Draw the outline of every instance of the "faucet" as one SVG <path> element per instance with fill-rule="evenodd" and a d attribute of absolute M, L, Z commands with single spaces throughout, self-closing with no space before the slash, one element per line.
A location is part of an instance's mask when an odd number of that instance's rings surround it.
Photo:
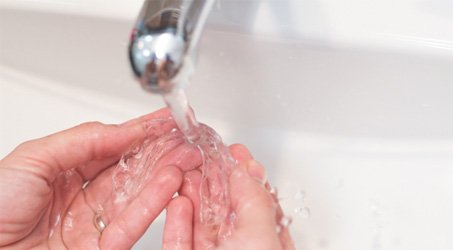
<path fill-rule="evenodd" d="M 215 0 L 145 0 L 137 21 L 131 35 L 129 47 L 129 57 L 132 68 L 135 75 L 144 89 L 151 92 L 164 94 L 170 92 L 176 87 L 181 88 L 187 82 L 188 78 L 192 72 L 197 44 L 203 29 L 205 22 Z"/>

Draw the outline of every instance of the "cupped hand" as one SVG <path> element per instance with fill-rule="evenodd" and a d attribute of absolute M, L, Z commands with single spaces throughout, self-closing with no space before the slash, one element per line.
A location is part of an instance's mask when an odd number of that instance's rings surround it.
<path fill-rule="evenodd" d="M 239 163 L 230 176 L 229 183 L 232 208 L 236 216 L 234 223 L 234 229 L 231 235 L 223 240 L 217 240 L 218 229 L 209 227 L 200 222 L 200 194 L 199 190 L 201 179 L 201 173 L 197 170 L 188 171 L 184 175 L 184 183 L 180 191 L 180 196 L 171 201 L 167 209 L 167 219 L 164 232 L 163 249 L 168 250 L 172 249 L 185 250 L 194 249 L 198 250 L 217 249 L 234 250 L 238 249 L 249 250 L 293 250 L 294 246 L 287 227 L 281 227 L 279 221 L 283 218 L 283 213 L 275 196 L 269 192 L 269 185 L 266 181 L 264 168 L 256 161 L 252 157 L 248 150 L 243 145 L 234 145 L 229 147 L 233 156 Z"/>
<path fill-rule="evenodd" d="M 165 207 L 180 187 L 184 176 L 176 165 L 181 164 L 187 165 L 194 164 L 180 159 L 176 162 L 172 162 L 172 158 L 167 158 L 160 163 L 170 167 L 159 168 L 136 198 L 127 204 L 125 209 L 111 217 L 108 224 L 96 220 L 96 207 L 99 200 L 111 195 L 112 175 L 113 166 L 117 163 L 123 153 L 136 143 L 147 137 L 146 121 L 160 118 L 167 119 L 171 114 L 165 109 L 120 125 L 106 125 L 99 123 L 88 123 L 44 138 L 31 141 L 22 144 L 0 162 L 0 248 L 17 249 L 45 248 L 58 249 L 130 249 Z"/>

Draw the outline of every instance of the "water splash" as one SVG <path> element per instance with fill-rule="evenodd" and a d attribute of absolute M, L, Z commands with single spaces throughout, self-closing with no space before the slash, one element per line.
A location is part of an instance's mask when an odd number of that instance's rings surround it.
<path fill-rule="evenodd" d="M 284 230 L 286 229 L 291 225 L 292 221 L 292 217 L 290 216 L 283 216 L 277 221 L 277 225 L 276 230 L 277 234 L 279 234 Z"/>
<path fill-rule="evenodd" d="M 292 222 L 292 218 L 287 216 L 285 216 L 281 219 L 280 224 L 281 226 L 285 227 L 289 227 L 289 226 Z"/>
<path fill-rule="evenodd" d="M 297 200 L 305 200 L 306 195 L 305 191 L 304 191 L 301 189 L 297 191 L 294 195 L 294 199 Z"/>
<path fill-rule="evenodd" d="M 230 235 L 233 227 L 234 215 L 230 206 L 228 179 L 232 169 L 236 164 L 227 147 L 223 143 L 220 136 L 211 128 L 206 125 L 197 123 L 193 114 L 182 113 L 184 117 L 179 117 L 174 114 L 172 118 L 152 120 L 147 123 L 147 138 L 124 154 L 113 171 L 112 177 L 113 191 L 111 198 L 99 205 L 100 209 L 96 211 L 96 225 L 104 224 L 108 225 L 111 219 L 123 211 L 126 207 L 141 191 L 158 169 L 165 167 L 161 160 L 170 153 L 173 160 L 180 162 L 188 150 L 180 152 L 175 156 L 175 151 L 182 146 L 198 152 L 202 158 L 202 163 L 199 168 L 202 174 L 200 190 L 200 219 L 206 225 L 218 229 L 218 238 L 223 239 Z"/>
<path fill-rule="evenodd" d="M 305 220 L 311 217 L 311 211 L 306 202 L 307 195 L 303 188 L 297 188 L 297 184 L 293 183 L 287 183 L 277 190 L 277 188 L 269 186 L 268 190 L 274 199 L 275 206 L 280 206 L 281 204 L 282 211 L 277 213 L 276 222 L 277 220 L 277 227 L 276 229 L 277 233 L 281 233 L 285 229 L 289 227 L 293 223 L 301 223 L 301 220 Z"/>
<path fill-rule="evenodd" d="M 202 177 L 200 189 L 201 205 L 201 217 L 202 222 L 210 226 L 219 227 L 219 238 L 224 238 L 230 234 L 232 229 L 232 225 L 235 217 L 230 206 L 230 201 L 228 183 L 229 176 L 236 162 L 230 153 L 227 147 L 222 141 L 221 137 L 217 134 L 215 130 L 206 125 L 198 123 L 192 109 L 188 103 L 185 93 L 182 89 L 175 89 L 163 96 L 171 111 L 179 130 L 183 133 L 188 143 L 195 145 L 199 149 L 202 156 L 203 162 L 201 167 Z"/>
<path fill-rule="evenodd" d="M 303 218 L 307 218 L 310 217 L 311 213 L 310 209 L 307 207 L 298 207 L 294 209 L 294 213 L 299 216 Z"/>
<path fill-rule="evenodd" d="M 69 231 L 73 230 L 74 226 L 75 226 L 74 224 L 75 218 L 71 211 L 66 214 L 65 220 L 63 226 L 63 231 Z"/>

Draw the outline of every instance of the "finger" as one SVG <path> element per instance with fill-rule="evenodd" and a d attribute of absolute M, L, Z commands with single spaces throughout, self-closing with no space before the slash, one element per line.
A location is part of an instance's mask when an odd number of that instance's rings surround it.
<path fill-rule="evenodd" d="M 239 162 L 243 162 L 254 159 L 253 158 L 253 157 L 249 151 L 244 145 L 240 144 L 234 144 L 229 146 L 229 149 L 233 157 Z"/>
<path fill-rule="evenodd" d="M 201 172 L 197 170 L 193 170 L 185 173 L 184 178 L 183 184 L 181 188 L 179 194 L 189 198 L 192 202 L 193 208 L 193 245 L 194 249 L 209 249 L 216 244 L 216 238 L 218 229 L 211 228 L 201 222 L 200 199 Z"/>
<path fill-rule="evenodd" d="M 175 166 L 179 168 L 184 172 L 189 169 L 193 169 L 197 167 L 201 164 L 201 156 L 199 150 L 190 144 L 184 144 L 179 146 L 167 153 L 155 164 L 148 164 L 153 161 L 147 161 L 146 170 L 144 170 L 147 179 L 152 179 L 156 176 L 160 169 L 170 166 Z M 107 169 L 97 175 L 95 179 L 93 179 L 85 189 L 87 202 L 94 210 L 98 210 L 101 207 L 105 207 L 107 203 L 110 204 L 109 199 L 113 199 L 111 193 L 114 188 L 114 182 L 111 178 L 116 178 L 115 176 L 121 175 L 121 171 L 118 167 L 114 167 L 111 169 Z M 123 204 L 122 208 L 118 203 L 113 206 L 109 205 L 112 209 L 108 209 L 108 219 L 117 216 L 127 204 Z M 128 168 L 131 170 L 139 168 L 142 163 L 134 161 L 130 162 L 126 160 L 128 162 Z M 156 150 L 149 148 L 144 151 L 141 159 L 147 159 L 149 154 L 155 154 Z M 141 182 L 145 182 L 147 180 L 141 180 Z M 137 185 L 141 187 L 143 185 Z"/>
<path fill-rule="evenodd" d="M 108 158 L 112 160 L 120 158 L 121 154 L 129 148 L 134 143 L 145 138 L 147 134 L 146 122 L 138 123 L 132 123 L 129 125 L 107 125 L 96 122 L 90 122 L 75 127 L 43 138 L 30 141 L 22 144 L 7 157 L 6 161 L 14 161 L 14 164 L 7 164 L 5 161 L 5 165 L 15 166 L 34 173 L 45 178 L 50 182 L 54 180 L 57 174 L 61 171 L 84 166 L 91 161 Z M 82 175 L 91 176 L 95 175 L 109 164 L 92 166 L 82 169 Z M 161 111 L 161 112 L 151 114 L 146 117 L 150 119 L 159 118 L 163 118 L 168 112 Z"/>
<path fill-rule="evenodd" d="M 182 174 L 180 170 L 173 166 L 169 166 L 160 170 L 159 172 L 140 193 L 138 197 L 133 200 L 128 207 L 115 218 L 105 229 L 100 240 L 100 249 L 128 249 L 132 247 L 145 232 L 148 227 L 166 206 L 180 186 L 182 181 Z"/>
<path fill-rule="evenodd" d="M 162 108 L 152 113 L 147 114 L 130 120 L 122 124 L 122 125 L 126 126 L 130 126 L 136 124 L 140 124 L 150 120 L 155 119 L 163 118 L 165 119 L 171 116 L 170 110 L 166 107 L 164 108 Z"/>
<path fill-rule="evenodd" d="M 167 250 L 188 250 L 192 249 L 192 231 L 193 209 L 191 201 L 187 197 L 179 196 L 171 201 L 167 208 L 166 219 L 162 249 Z"/>
<path fill-rule="evenodd" d="M 112 168 L 108 168 L 99 174 L 96 178 L 92 180 L 82 189 L 85 194 L 85 199 L 87 204 L 94 212 L 99 211 L 104 211 L 104 217 L 105 223 L 110 222 L 115 216 L 119 214 L 120 208 L 116 208 L 120 205 L 114 203 L 115 195 L 115 188 L 114 184 L 113 175 L 115 171 L 115 167 L 110 167 Z M 123 207 L 126 207 L 126 204 L 119 204 Z"/>
<path fill-rule="evenodd" d="M 282 245 L 282 249 L 285 250 L 290 250 L 294 249 L 294 244 L 290 235 L 289 231 L 289 227 L 282 225 L 281 222 L 284 218 L 285 216 L 283 211 L 279 203 L 278 195 L 274 192 L 270 193 L 273 201 L 276 207 L 276 221 L 278 225 L 278 229 L 277 231 L 279 234 L 280 241 Z M 271 186 L 268 182 L 264 185 L 267 191 L 271 190 Z"/>
<path fill-rule="evenodd" d="M 294 244 L 289 232 L 289 228 L 286 226 L 280 226 L 280 229 L 279 236 L 282 247 L 283 250 L 293 250 L 295 249 Z M 281 207 L 278 203 L 275 203 L 279 205 L 277 205 L 277 217 L 276 215 L 277 221 L 281 221 L 281 219 L 285 216 Z"/>
<path fill-rule="evenodd" d="M 200 151 L 196 145 L 185 142 L 178 146 L 173 150 L 169 152 L 160 159 L 158 165 L 166 166 L 171 165 L 179 167 L 183 172 L 188 172 L 186 171 L 192 170 L 198 167 L 202 164 L 202 156 Z"/>
<path fill-rule="evenodd" d="M 96 228 L 93 222 L 94 214 L 90 207 L 86 206 L 83 195 L 77 195 L 71 202 L 69 209 L 67 211 L 63 209 L 57 217 L 62 220 L 58 224 L 54 225 L 52 236 L 49 240 L 49 243 L 55 246 L 60 245 L 70 246 L 71 249 L 85 249 L 89 246 L 97 245 L 100 233 Z"/>
<path fill-rule="evenodd" d="M 77 168 L 78 172 L 81 176 L 84 181 L 89 181 L 94 179 L 98 176 L 106 169 L 109 167 L 116 165 L 120 158 L 120 156 L 116 155 L 115 156 L 109 157 L 104 159 L 94 160 L 84 165 L 82 165 Z"/>
<path fill-rule="evenodd" d="M 248 168 L 258 173 L 261 166 L 255 161 L 252 160 L 242 164 L 240 167 L 236 167 L 230 177 L 230 190 L 232 206 L 236 214 L 235 230 L 237 234 L 246 239 L 261 239 L 262 235 L 266 235 L 266 241 L 257 241 L 265 244 L 259 249 L 277 249 L 281 248 L 280 241 L 276 232 L 277 225 L 275 220 L 276 216 L 276 206 L 269 192 L 264 188 L 263 181 L 253 177 L 248 172 Z M 264 168 L 260 171 L 264 172 Z"/>
<path fill-rule="evenodd" d="M 187 142 L 181 132 L 177 131 L 175 133 L 171 132 L 164 136 L 141 146 L 144 147 L 140 151 L 141 159 L 147 160 L 150 156 L 153 160 L 149 161 L 153 170 L 151 174 L 151 177 L 162 168 L 170 165 L 178 167 L 184 172 L 197 168 L 202 164 L 202 156 L 199 148 L 195 145 Z"/>
<path fill-rule="evenodd" d="M 253 160 L 253 157 L 249 151 L 244 145 L 240 144 L 234 144 L 229 147 L 229 148 L 232 155 L 238 162 L 238 167 L 242 167 L 242 168 L 247 170 L 247 173 L 257 181 L 263 184 L 265 184 L 267 179 L 266 173 L 264 168 L 263 168 L 261 164 Z"/>
<path fill-rule="evenodd" d="M 266 174 L 264 169 L 261 165 L 256 162 L 251 162 L 252 164 L 245 165 L 254 158 L 249 151 L 244 145 L 239 144 L 235 144 L 230 146 L 230 151 L 233 157 L 238 160 L 239 164 L 242 164 L 242 168 L 247 170 L 247 173 L 253 178 L 260 184 L 266 183 Z M 284 250 L 288 249 L 289 250 L 294 249 L 293 241 L 292 240 L 287 227 L 283 227 L 279 235 L 280 241 Z M 283 212 L 281 208 L 278 204 L 278 200 L 276 197 L 272 197 L 272 200 L 275 206 L 277 206 L 276 217 L 276 221 L 280 221 L 284 216 Z"/>

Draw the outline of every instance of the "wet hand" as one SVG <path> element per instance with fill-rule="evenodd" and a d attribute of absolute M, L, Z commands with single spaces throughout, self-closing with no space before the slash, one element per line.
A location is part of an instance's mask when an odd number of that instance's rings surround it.
<path fill-rule="evenodd" d="M 164 234 L 163 249 L 177 249 L 181 250 L 190 249 L 231 249 L 290 250 L 294 248 L 288 229 L 279 225 L 283 214 L 276 197 L 269 192 L 269 185 L 266 181 L 264 168 L 258 162 L 254 161 L 248 150 L 243 145 L 232 145 L 230 150 L 234 158 L 238 160 L 239 166 L 234 169 L 230 177 L 230 192 L 232 207 L 236 216 L 232 235 L 224 240 L 217 240 L 218 228 L 210 228 L 200 223 L 200 196 L 199 188 L 201 181 L 201 173 L 197 170 L 187 171 L 184 176 L 184 183 L 180 191 L 181 196 L 171 201 L 167 209 L 167 217 Z"/>
<path fill-rule="evenodd" d="M 106 197 L 111 196 L 112 174 L 112 166 L 116 165 L 122 154 L 133 145 L 146 137 L 146 120 L 162 117 L 166 119 L 169 115 L 168 110 L 161 110 L 152 114 L 128 122 L 122 125 L 106 125 L 98 123 L 89 123 L 40 139 L 27 142 L 18 147 L 0 162 L 0 248 L 17 249 L 43 248 L 96 249 L 129 249 L 140 238 L 152 222 L 166 206 L 182 183 L 183 174 L 179 168 L 172 166 L 159 169 L 137 197 L 129 203 L 125 209 L 111 216 L 109 223 L 97 220 L 95 216 L 98 202 Z M 171 159 L 161 164 L 172 165 Z"/>

